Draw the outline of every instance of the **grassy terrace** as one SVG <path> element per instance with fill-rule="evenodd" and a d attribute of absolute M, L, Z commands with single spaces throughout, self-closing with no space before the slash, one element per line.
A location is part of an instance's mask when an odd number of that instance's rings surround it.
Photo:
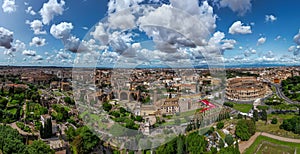
<path fill-rule="evenodd" d="M 268 137 L 262 136 L 258 136 L 256 140 L 254 142 L 249 148 L 245 150 L 244 154 L 251 154 L 255 153 L 259 154 L 264 153 L 288 153 L 293 154 L 295 151 L 296 149 L 296 153 L 299 153 L 300 149 L 300 145 L 299 143 L 295 143 L 285 142 L 273 139 Z"/>

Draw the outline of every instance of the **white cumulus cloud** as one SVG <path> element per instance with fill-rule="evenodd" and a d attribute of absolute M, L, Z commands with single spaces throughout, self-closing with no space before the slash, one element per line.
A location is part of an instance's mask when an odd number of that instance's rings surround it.
<path fill-rule="evenodd" d="M 11 13 L 16 11 L 16 7 L 15 0 L 3 0 L 3 2 L 2 6 L 3 12 L 7 13 Z"/>
<path fill-rule="evenodd" d="M 140 28 L 145 31 L 148 36 L 153 38 L 156 43 L 164 42 L 164 47 L 168 44 L 179 46 L 205 45 L 210 33 L 213 32 L 216 26 L 215 22 L 216 20 L 216 15 L 213 14 L 213 8 L 205 0 L 199 8 L 198 0 L 193 0 L 193 3 L 188 3 L 188 6 L 180 6 L 178 0 L 173 0 L 170 7 L 170 5 L 163 5 L 160 7 L 140 18 L 139 19 Z M 189 6 L 193 10 L 188 10 Z M 197 8 L 193 5 L 196 4 Z M 186 13 L 189 11 L 190 14 Z M 171 46 L 166 47 L 170 48 Z"/>
<path fill-rule="evenodd" d="M 70 35 L 70 33 L 73 28 L 73 27 L 72 23 L 62 22 L 57 25 L 53 24 L 50 29 L 50 33 L 57 39 L 59 39 L 68 38 Z"/>
<path fill-rule="evenodd" d="M 26 10 L 25 11 L 27 14 L 36 15 L 36 13 L 33 9 L 32 6 L 28 6 Z"/>
<path fill-rule="evenodd" d="M 236 23 L 235 21 L 229 29 L 229 33 L 232 34 L 248 34 L 252 33 L 251 28 L 251 26 L 244 26 L 244 24 L 240 21 L 236 21 Z"/>
<path fill-rule="evenodd" d="M 58 15 L 62 15 L 64 10 L 65 1 L 63 0 L 59 1 L 61 2 L 59 4 L 57 0 L 49 0 L 48 2 L 43 4 L 43 6 L 39 12 L 42 18 L 42 22 L 45 24 L 49 24 L 50 22 L 54 17 L 54 16 Z"/>
<path fill-rule="evenodd" d="M 266 37 L 262 37 L 257 40 L 257 45 L 261 45 L 265 43 L 266 41 Z"/>
<path fill-rule="evenodd" d="M 33 37 L 31 43 L 30 41 L 30 46 L 36 45 L 34 46 L 38 47 L 43 46 L 46 44 L 46 39 L 37 37 Z"/>
<path fill-rule="evenodd" d="M 39 20 L 33 20 L 32 22 L 28 21 L 25 22 L 30 25 L 31 29 L 33 30 L 35 35 L 44 34 L 46 34 L 46 32 L 47 31 L 43 30 L 43 23 Z"/>
<path fill-rule="evenodd" d="M 32 50 L 24 50 L 22 53 L 23 55 L 28 56 L 36 56 L 36 51 Z"/>
<path fill-rule="evenodd" d="M 126 30 L 127 29 L 131 29 L 135 27 L 135 17 L 131 12 L 130 10 L 125 10 L 120 12 L 114 13 L 109 15 L 108 20 L 109 23 L 111 28 L 116 29 Z"/>

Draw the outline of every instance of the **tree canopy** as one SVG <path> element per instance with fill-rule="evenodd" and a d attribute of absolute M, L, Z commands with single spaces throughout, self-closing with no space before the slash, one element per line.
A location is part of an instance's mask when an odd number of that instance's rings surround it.
<path fill-rule="evenodd" d="M 235 132 L 236 136 L 242 140 L 242 141 L 246 141 L 250 139 L 251 136 L 255 134 L 255 132 L 256 128 L 254 123 L 253 120 L 249 120 L 241 119 L 243 120 L 239 120 L 236 126 L 236 128 Z"/>

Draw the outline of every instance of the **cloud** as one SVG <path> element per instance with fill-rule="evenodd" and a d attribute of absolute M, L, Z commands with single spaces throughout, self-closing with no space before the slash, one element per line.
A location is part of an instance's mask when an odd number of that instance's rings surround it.
<path fill-rule="evenodd" d="M 73 28 L 73 27 L 72 23 L 62 22 L 57 25 L 53 24 L 50 29 L 50 33 L 53 34 L 51 35 L 57 39 L 61 39 L 64 45 L 65 49 L 70 51 L 73 52 L 87 51 L 88 50 L 84 45 L 80 45 L 81 41 L 76 37 L 71 35 L 71 31 Z"/>
<path fill-rule="evenodd" d="M 191 46 L 192 44 L 199 45 L 205 45 L 208 38 L 211 32 L 213 32 L 216 26 L 215 22 L 216 20 L 216 15 L 213 14 L 213 9 L 205 0 L 200 7 L 196 7 L 193 5 L 194 3 L 198 4 L 198 0 L 193 0 L 193 3 L 187 3 L 186 6 L 180 6 L 181 2 L 173 0 L 170 7 L 170 5 L 163 5 L 160 7 L 142 17 L 139 18 L 138 21 L 140 27 L 149 37 L 153 38 L 154 42 L 157 43 L 166 42 L 163 44 L 167 45 L 167 43 L 171 45 L 187 46 Z M 193 8 L 188 11 L 188 7 Z"/>
<path fill-rule="evenodd" d="M 252 54 L 256 54 L 257 51 L 254 49 L 250 49 L 250 51 Z"/>
<path fill-rule="evenodd" d="M 64 42 L 65 49 L 75 53 L 80 51 L 85 50 L 81 48 L 81 49 L 78 48 L 83 46 L 80 46 L 80 42 L 79 38 L 77 38 L 74 36 L 70 36 L 69 38 L 65 39 L 63 39 L 63 44 Z"/>
<path fill-rule="evenodd" d="M 288 49 L 289 52 L 293 52 L 296 48 L 296 46 L 290 46 Z"/>
<path fill-rule="evenodd" d="M 31 29 L 33 30 L 35 35 L 44 34 L 46 34 L 46 32 L 47 31 L 43 30 L 43 23 L 39 20 L 34 20 L 31 22 L 30 23 L 27 19 L 26 23 L 30 25 Z"/>
<path fill-rule="evenodd" d="M 275 37 L 277 38 L 273 39 L 276 41 L 282 38 L 281 37 L 279 34 L 278 36 Z"/>
<path fill-rule="evenodd" d="M 13 49 L 14 47 L 15 51 L 20 52 L 26 49 L 26 47 L 25 43 L 19 40 L 16 40 L 14 44 L 13 45 Z"/>
<path fill-rule="evenodd" d="M 3 12 L 7 13 L 11 13 L 16 11 L 16 7 L 15 0 L 3 0 L 3 2 L 2 6 Z"/>
<path fill-rule="evenodd" d="M 61 59 L 70 59 L 72 56 L 68 53 L 60 51 L 60 52 L 57 53 L 56 58 Z"/>
<path fill-rule="evenodd" d="M 58 15 L 62 15 L 64 10 L 63 6 L 65 5 L 65 1 L 64 0 L 60 0 L 60 2 L 59 4 L 57 0 L 49 0 L 48 2 L 43 4 L 43 6 L 39 12 L 42 18 L 42 22 L 45 24 L 49 24 L 50 22 L 54 17 L 54 16 Z"/>
<path fill-rule="evenodd" d="M 134 28 L 136 24 L 135 23 L 135 16 L 133 15 L 132 14 L 130 10 L 125 10 L 120 12 L 114 13 L 109 15 L 108 20 L 109 23 L 111 28 L 114 29 L 119 29 L 123 30 L 130 29 Z"/>
<path fill-rule="evenodd" d="M 249 57 L 254 54 L 256 54 L 256 50 L 251 48 L 248 49 L 247 48 L 244 52 L 244 55 L 245 57 Z"/>
<path fill-rule="evenodd" d="M 266 41 L 266 37 L 262 37 L 257 40 L 257 45 L 261 45 L 265 43 Z"/>
<path fill-rule="evenodd" d="M 298 33 L 298 34 L 295 35 L 293 39 L 296 44 L 299 45 L 300 45 L 300 29 Z"/>
<path fill-rule="evenodd" d="M 236 21 L 236 23 L 235 21 L 229 29 L 229 33 L 232 34 L 248 34 L 252 33 L 251 28 L 251 26 L 244 26 L 242 22 L 240 21 Z"/>
<path fill-rule="evenodd" d="M 93 38 L 100 41 L 102 45 L 107 45 L 109 41 L 109 35 L 105 30 L 104 24 L 100 22 L 99 21 L 98 25 L 95 26 L 95 30 L 89 34 L 93 36 Z"/>
<path fill-rule="evenodd" d="M 22 53 L 23 55 L 28 56 L 36 56 L 36 51 L 32 50 L 24 50 Z"/>
<path fill-rule="evenodd" d="M 223 43 L 221 47 L 221 50 L 224 50 L 222 51 L 227 50 L 231 50 L 235 48 L 235 44 L 237 43 L 235 40 L 231 39 L 227 39 L 220 41 Z"/>
<path fill-rule="evenodd" d="M 44 59 L 41 55 L 36 55 L 33 59 L 33 60 L 38 61 L 40 61 Z"/>
<path fill-rule="evenodd" d="M 43 46 L 46 44 L 46 39 L 37 37 L 33 37 L 31 43 L 30 41 L 30 46 L 36 45 L 34 46 L 38 47 Z"/>
<path fill-rule="evenodd" d="M 32 8 L 32 6 L 28 6 L 26 10 L 25 11 L 27 14 L 36 15 L 36 13 Z"/>
<path fill-rule="evenodd" d="M 275 55 L 272 51 L 268 51 L 268 53 L 264 56 L 267 58 L 274 58 L 275 56 Z"/>
<path fill-rule="evenodd" d="M 250 11 L 252 6 L 251 1 L 252 0 L 221 0 L 220 3 L 220 7 L 229 7 L 233 12 L 237 12 L 239 15 L 243 16 L 246 12 Z"/>
<path fill-rule="evenodd" d="M 133 6 L 135 6 L 145 0 L 124 0 L 126 1 L 122 0 L 110 0 L 108 3 L 108 13 L 118 12 L 129 8 Z"/>
<path fill-rule="evenodd" d="M 265 15 L 265 21 L 268 22 L 273 22 L 277 20 L 277 19 L 278 18 L 273 15 Z"/>
<path fill-rule="evenodd" d="M 50 29 L 50 32 L 52 35 L 53 36 L 57 39 L 65 39 L 69 38 L 71 30 L 73 29 L 73 27 L 72 23 L 62 22 L 57 25 L 53 24 Z"/>
<path fill-rule="evenodd" d="M 0 46 L 2 46 L 6 48 L 6 49 L 10 49 L 12 46 L 11 44 L 13 40 L 13 32 L 9 31 L 9 30 L 2 27 L 0 27 Z"/>

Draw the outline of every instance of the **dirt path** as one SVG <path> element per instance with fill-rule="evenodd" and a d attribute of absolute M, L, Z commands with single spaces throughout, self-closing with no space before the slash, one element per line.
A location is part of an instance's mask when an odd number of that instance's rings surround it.
<path fill-rule="evenodd" d="M 300 143 L 300 139 L 295 139 L 289 138 L 278 136 L 271 134 L 263 132 L 257 132 L 247 141 L 241 141 L 239 144 L 239 149 L 242 154 L 246 149 L 250 147 L 259 135 L 265 136 L 270 138 L 286 142 L 299 143 Z"/>
<path fill-rule="evenodd" d="M 262 133 L 261 135 L 271 138 L 286 142 L 300 143 L 300 139 L 295 139 L 289 138 L 278 136 L 271 134 L 263 132 Z"/>
<path fill-rule="evenodd" d="M 22 130 L 18 127 L 17 128 L 16 122 L 9 124 L 13 129 L 17 129 L 20 134 L 23 135 L 28 136 L 26 135 L 32 136 L 30 135 L 35 135 L 35 136 L 39 135 L 39 134 L 35 132 L 33 133 L 29 132 L 31 133 L 27 132 L 26 132 Z"/>
<path fill-rule="evenodd" d="M 261 132 L 257 132 L 247 141 L 241 141 L 239 144 L 239 149 L 240 153 L 243 153 L 245 150 L 246 149 L 250 147 L 259 135 L 261 135 Z"/>

